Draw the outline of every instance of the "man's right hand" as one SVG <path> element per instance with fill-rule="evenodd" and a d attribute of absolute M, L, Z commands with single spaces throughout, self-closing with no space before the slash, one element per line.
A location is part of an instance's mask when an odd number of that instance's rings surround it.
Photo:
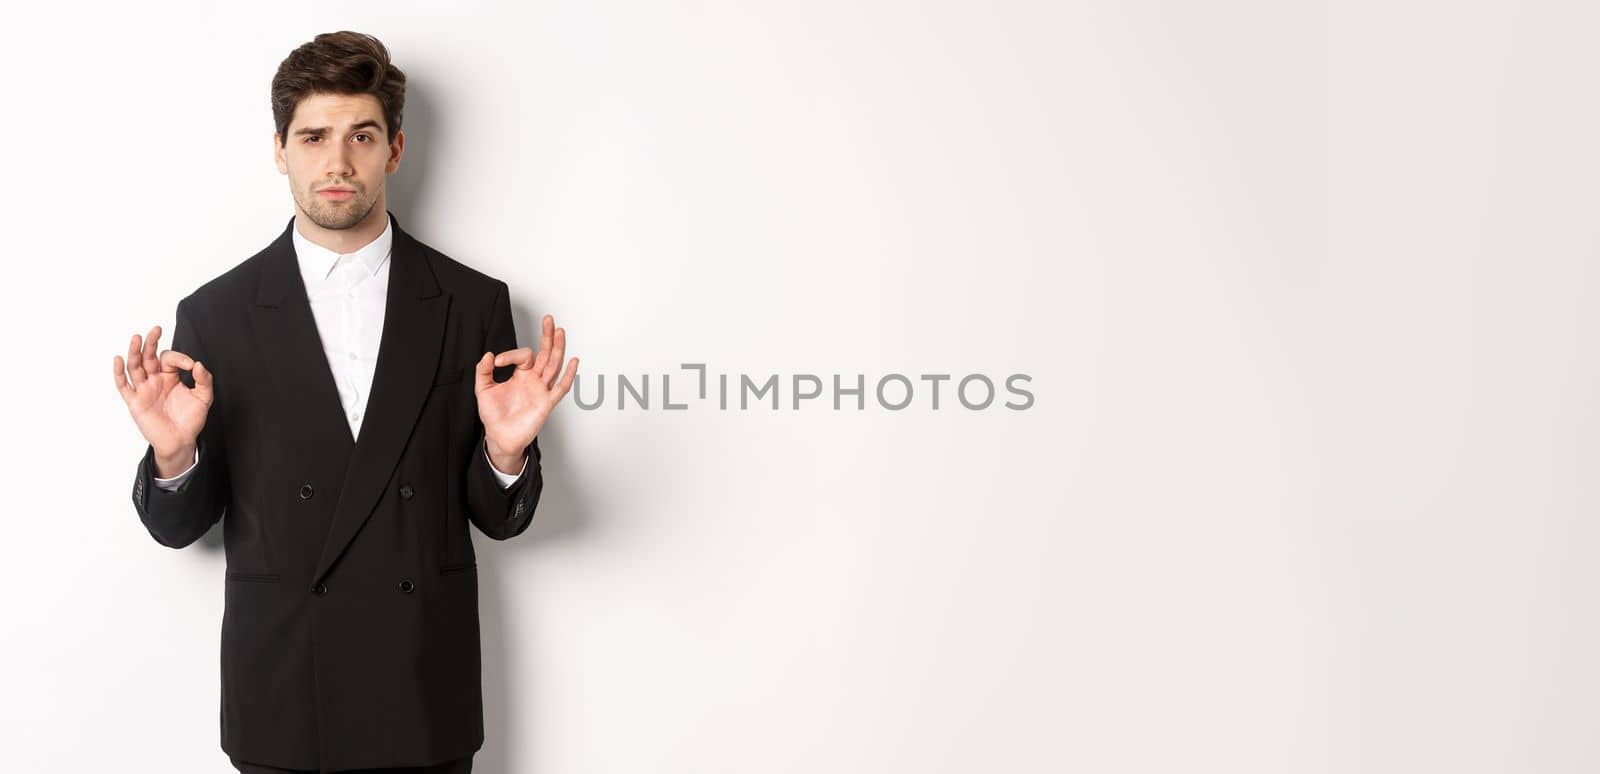
<path fill-rule="evenodd" d="M 114 356 L 114 375 L 115 383 L 141 433 L 153 449 L 157 477 L 164 478 L 175 476 L 193 464 L 199 435 L 213 399 L 212 373 L 201 362 L 173 349 L 156 354 L 161 330 L 157 324 L 143 342 L 138 334 L 133 335 L 128 348 L 126 370 L 122 355 Z M 194 387 L 190 389 L 180 381 L 179 370 L 191 371 Z"/>

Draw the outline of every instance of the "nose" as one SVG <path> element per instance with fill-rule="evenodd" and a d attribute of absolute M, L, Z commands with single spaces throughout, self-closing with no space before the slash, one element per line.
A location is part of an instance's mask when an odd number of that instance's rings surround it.
<path fill-rule="evenodd" d="M 349 151 L 348 147 L 341 144 L 337 151 L 327 154 L 325 174 L 331 179 L 338 180 L 352 176 L 355 171 L 348 158 Z"/>

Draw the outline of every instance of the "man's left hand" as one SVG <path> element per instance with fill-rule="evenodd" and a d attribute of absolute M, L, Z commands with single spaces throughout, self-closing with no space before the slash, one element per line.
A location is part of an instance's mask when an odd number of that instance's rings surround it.
<path fill-rule="evenodd" d="M 480 418 L 485 430 L 487 451 L 495 467 L 509 474 L 522 468 L 525 450 L 532 443 L 553 409 L 569 392 L 578 369 L 578 357 L 571 358 L 563 375 L 561 367 L 565 349 L 565 333 L 563 328 L 555 328 L 552 315 L 546 315 L 543 320 L 540 348 L 537 353 L 527 346 L 495 354 L 487 351 L 477 363 L 474 389 Z M 496 383 L 492 369 L 513 364 L 517 366 L 508 380 Z"/>

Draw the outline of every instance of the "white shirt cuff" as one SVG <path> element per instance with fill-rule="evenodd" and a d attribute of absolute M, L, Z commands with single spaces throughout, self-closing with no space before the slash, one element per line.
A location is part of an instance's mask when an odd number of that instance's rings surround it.
<path fill-rule="evenodd" d="M 502 490 L 506 489 L 519 478 L 526 469 L 528 461 L 531 455 L 525 455 L 522 468 L 515 474 L 507 474 L 502 472 L 495 467 L 490 459 L 485 445 L 484 453 L 486 461 L 488 461 L 490 469 L 499 481 Z"/>
<path fill-rule="evenodd" d="M 166 491 L 173 491 L 180 487 L 185 479 L 190 475 L 195 468 L 198 462 L 199 450 L 197 445 L 195 452 L 195 458 L 191 465 L 182 472 L 171 478 L 167 478 L 153 477 L 153 482 L 157 487 Z"/>

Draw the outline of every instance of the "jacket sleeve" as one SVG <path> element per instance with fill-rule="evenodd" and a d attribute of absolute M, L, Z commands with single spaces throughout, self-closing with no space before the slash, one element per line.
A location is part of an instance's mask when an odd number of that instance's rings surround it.
<path fill-rule="evenodd" d="M 543 489 L 537 436 L 524 451 L 527 461 L 521 474 L 508 486 L 503 486 L 488 461 L 484 428 L 474 411 L 477 439 L 468 464 L 466 493 L 469 520 L 483 533 L 494 540 L 505 540 L 519 535 L 528 528 Z M 516 348 L 516 337 L 509 301 L 508 286 L 500 281 L 490 314 L 488 335 L 483 350 L 498 353 Z M 508 378 L 515 366 L 509 365 L 495 369 L 496 382 Z"/>
<path fill-rule="evenodd" d="M 157 487 L 154 482 L 154 448 L 149 443 L 138 465 L 133 490 L 133 502 L 141 521 L 158 544 L 177 549 L 185 547 L 201 537 L 222 517 L 231 493 L 226 464 L 226 445 L 220 418 L 221 377 L 214 372 L 214 398 L 197 441 L 197 459 L 178 487 L 172 490 Z M 184 300 L 178 304 L 171 349 L 187 354 L 211 368 L 213 364 L 204 352 L 198 335 L 187 313 Z M 193 388 L 193 375 L 187 371 L 179 371 L 179 378 L 184 386 Z"/>

